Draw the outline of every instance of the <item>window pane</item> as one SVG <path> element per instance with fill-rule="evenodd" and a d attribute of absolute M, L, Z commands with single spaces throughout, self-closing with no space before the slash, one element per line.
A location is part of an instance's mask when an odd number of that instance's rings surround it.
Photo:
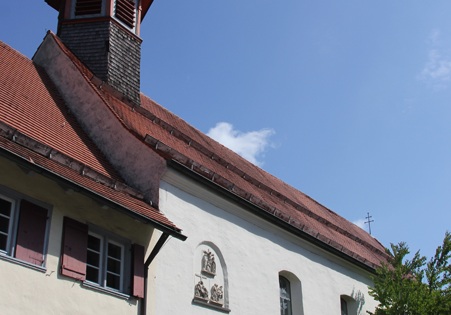
<path fill-rule="evenodd" d="M 115 258 L 120 260 L 122 256 L 122 247 L 111 243 L 108 243 L 108 256 L 111 257 Z"/>
<path fill-rule="evenodd" d="M 0 235 L 0 250 L 5 251 L 6 251 L 7 235 L 1 234 Z"/>
<path fill-rule="evenodd" d="M 9 222 L 9 218 L 1 216 L 0 217 L 0 233 L 8 234 Z"/>
<path fill-rule="evenodd" d="M 86 275 L 86 280 L 97 283 L 99 283 L 99 269 L 96 268 L 91 266 L 87 266 Z"/>
<path fill-rule="evenodd" d="M 280 294 L 280 314 L 283 315 L 290 315 L 292 314 L 291 309 L 291 301 L 290 282 L 284 277 L 280 276 L 279 278 Z"/>
<path fill-rule="evenodd" d="M 107 267 L 107 271 L 110 272 L 118 274 L 120 274 L 121 270 L 121 262 L 122 261 L 111 258 L 108 258 Z"/>
<path fill-rule="evenodd" d="M 11 202 L 8 201 L 0 198 L 0 215 L 1 215 L 5 216 L 9 218 L 11 213 L 11 206 L 12 206 Z"/>
<path fill-rule="evenodd" d="M 113 288 L 119 290 L 120 290 L 120 277 L 119 275 L 115 275 L 110 273 L 107 273 L 107 287 Z"/>
<path fill-rule="evenodd" d="M 100 279 L 101 257 L 101 248 L 102 240 L 94 235 L 88 235 L 88 244 L 87 257 L 86 276 L 86 280 L 100 284 Z"/>
<path fill-rule="evenodd" d="M 0 198 L 0 250 L 5 251 L 7 250 L 7 244 L 10 221 L 12 203 L 6 200 Z"/>
<path fill-rule="evenodd" d="M 87 264 L 97 267 L 101 266 L 100 265 L 100 254 L 92 251 L 88 250 L 87 257 Z"/>
<path fill-rule="evenodd" d="M 94 250 L 95 251 L 100 252 L 101 243 L 101 239 L 98 238 L 92 235 L 88 235 L 88 249 Z"/>
<path fill-rule="evenodd" d="M 342 298 L 340 299 L 341 305 L 341 314 L 344 315 L 348 315 L 347 304 L 347 302 Z"/>

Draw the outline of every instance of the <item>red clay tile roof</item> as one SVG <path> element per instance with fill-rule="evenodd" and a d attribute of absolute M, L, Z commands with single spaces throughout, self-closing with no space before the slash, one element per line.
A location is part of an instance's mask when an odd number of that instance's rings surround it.
<path fill-rule="evenodd" d="M 105 95 L 113 109 L 127 127 L 143 137 L 157 152 L 184 165 L 218 185 L 249 202 L 264 211 L 317 239 L 329 246 L 373 268 L 387 259 L 384 247 L 375 239 L 363 230 L 291 186 L 249 162 L 234 152 L 213 140 L 181 119 L 142 94 L 141 101 L 141 108 L 131 108 L 113 97 Z"/>
<path fill-rule="evenodd" d="M 103 98 L 107 107 L 111 110 L 126 128 L 164 157 L 183 165 L 192 171 L 212 182 L 256 207 L 260 211 L 270 215 L 277 222 L 284 222 L 310 239 L 314 239 L 333 251 L 337 251 L 372 269 L 387 259 L 384 247 L 375 239 L 358 227 L 291 186 L 254 165 L 232 151 L 213 140 L 144 95 L 141 96 L 141 107 L 132 107 L 118 98 L 118 94 L 109 92 L 105 87 L 100 89 L 93 83 L 96 79 L 61 42 L 56 36 L 52 35 L 61 48 L 74 63 L 85 77 Z"/>
<path fill-rule="evenodd" d="M 75 119 L 69 112 L 53 84 L 44 71 L 27 58 L 0 41 L 0 109 L 0 149 L 22 158 L 30 163 L 43 169 L 98 195 L 163 227 L 178 234 L 181 230 L 157 210 L 141 200 L 142 194 L 124 184 L 121 178 L 100 151 L 83 131 Z"/>
<path fill-rule="evenodd" d="M 53 84 L 44 71 L 37 66 L 30 60 L 5 44 L 0 42 L 0 91 L 0 120 L 15 128 L 20 132 L 65 154 L 80 162 L 82 162 L 96 171 L 106 176 L 119 180 L 120 177 L 89 138 L 82 132 L 80 127 L 73 117 L 68 111 Z"/>

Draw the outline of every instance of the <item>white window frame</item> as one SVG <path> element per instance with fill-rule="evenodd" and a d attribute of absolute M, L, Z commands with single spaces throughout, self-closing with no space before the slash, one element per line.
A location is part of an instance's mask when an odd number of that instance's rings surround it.
<path fill-rule="evenodd" d="M 99 276 L 97 282 L 92 281 L 87 278 L 83 283 L 89 286 L 96 287 L 109 291 L 121 293 L 128 292 L 127 287 L 131 282 L 130 275 L 126 271 L 130 269 L 131 252 L 131 245 L 130 241 L 105 231 L 97 227 L 89 226 L 88 237 L 92 236 L 100 240 Z M 112 244 L 121 248 L 120 267 L 120 273 L 119 275 L 120 279 L 119 288 L 110 287 L 107 285 L 108 263 L 108 244 Z M 86 261 L 86 269 L 90 265 Z M 86 271 L 86 277 L 88 277 L 88 273 Z M 86 251 L 89 251 L 88 246 Z"/>

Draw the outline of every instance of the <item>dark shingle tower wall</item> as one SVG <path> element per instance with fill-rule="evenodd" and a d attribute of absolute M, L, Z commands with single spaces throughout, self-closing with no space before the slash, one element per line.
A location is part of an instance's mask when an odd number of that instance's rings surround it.
<path fill-rule="evenodd" d="M 59 30 L 58 35 L 70 50 L 98 77 L 116 89 L 132 102 L 138 106 L 140 103 L 140 70 L 141 48 L 141 39 L 136 36 L 113 20 L 105 20 L 103 21 L 97 21 L 78 23 L 61 23 Z"/>

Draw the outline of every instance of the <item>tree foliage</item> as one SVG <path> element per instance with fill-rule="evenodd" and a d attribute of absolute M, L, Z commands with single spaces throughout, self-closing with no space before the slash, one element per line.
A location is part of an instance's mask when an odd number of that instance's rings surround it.
<path fill-rule="evenodd" d="M 451 235 L 448 231 L 444 236 L 443 244 L 437 248 L 434 256 L 428 262 L 426 257 L 420 255 L 419 251 L 415 253 L 411 259 L 407 259 L 410 252 L 407 244 L 402 242 L 396 245 L 391 244 L 391 250 L 386 249 L 391 258 L 389 262 L 376 269 L 376 274 L 373 278 L 374 286 L 369 288 L 369 293 L 379 304 L 374 315 L 451 315 Z"/>

